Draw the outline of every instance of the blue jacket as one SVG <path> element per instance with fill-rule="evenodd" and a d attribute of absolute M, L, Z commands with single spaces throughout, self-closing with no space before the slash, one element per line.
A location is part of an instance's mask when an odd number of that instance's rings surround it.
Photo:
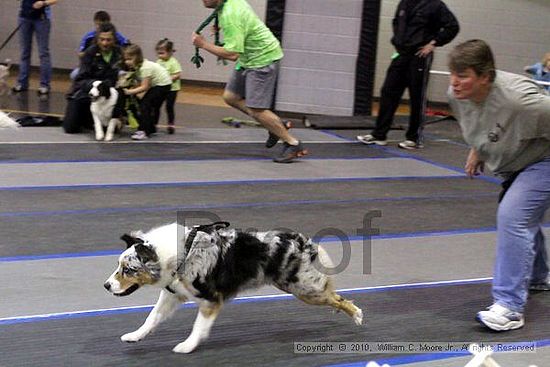
<path fill-rule="evenodd" d="M 542 63 L 539 62 L 526 68 L 526 72 L 530 74 L 532 74 L 534 79 L 539 81 L 550 82 L 550 72 L 545 72 Z M 546 90 L 550 92 L 550 86 L 544 85 L 546 86 L 543 86 Z"/>
<path fill-rule="evenodd" d="M 78 51 L 80 52 L 84 52 L 88 47 L 92 45 L 94 40 L 96 36 L 96 30 L 92 30 L 85 34 L 82 39 L 80 43 Z M 130 42 L 123 34 L 117 31 L 115 35 L 117 44 L 120 46 L 126 46 L 131 43 Z"/>

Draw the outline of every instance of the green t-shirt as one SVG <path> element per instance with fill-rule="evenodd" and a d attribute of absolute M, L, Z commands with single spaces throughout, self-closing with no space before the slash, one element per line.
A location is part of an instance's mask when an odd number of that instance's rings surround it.
<path fill-rule="evenodd" d="M 245 68 L 260 68 L 271 64 L 275 61 L 282 59 L 283 52 L 279 42 L 269 29 L 260 19 L 248 3 L 244 0 L 227 0 L 224 5 L 219 16 L 219 24 L 223 34 L 224 49 L 230 52 L 235 52 L 240 54 L 237 66 L 241 66 Z"/>
<path fill-rule="evenodd" d="M 172 81 L 168 72 L 165 68 L 158 64 L 154 62 L 144 59 L 143 63 L 137 73 L 137 77 L 141 80 L 148 78 L 152 79 L 151 80 L 151 87 L 171 85 Z"/>
<path fill-rule="evenodd" d="M 165 68 L 171 76 L 174 74 L 180 73 L 182 70 L 181 66 L 177 59 L 173 57 L 170 57 L 169 59 L 165 61 L 161 59 L 156 60 L 157 63 Z M 181 88 L 181 82 L 179 78 L 177 80 L 172 81 L 171 91 L 179 91 Z"/>
<path fill-rule="evenodd" d="M 109 52 L 101 53 L 102 57 L 105 62 L 105 63 L 109 64 L 113 54 L 113 52 L 111 49 Z"/>

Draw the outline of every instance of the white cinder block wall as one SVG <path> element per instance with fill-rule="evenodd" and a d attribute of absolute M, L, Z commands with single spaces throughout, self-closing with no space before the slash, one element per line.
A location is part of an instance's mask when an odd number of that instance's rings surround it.
<path fill-rule="evenodd" d="M 359 49 L 359 37 L 361 28 L 362 0 L 287 0 L 286 4 L 283 36 L 284 56 L 278 87 L 276 108 L 280 110 L 287 111 L 333 115 L 352 115 L 354 104 L 355 74 L 357 56 Z"/>
<path fill-rule="evenodd" d="M 286 16 L 283 40 L 286 56 L 283 62 L 277 103 L 278 109 L 290 111 L 350 115 L 353 109 L 353 89 L 361 11 L 361 0 L 287 0 Z M 231 70 L 230 66 L 218 66 L 214 57 L 205 55 L 206 63 L 198 70 L 188 61 L 195 50 L 190 43 L 190 34 L 211 12 L 204 8 L 201 0 L 166 0 L 156 1 L 134 0 L 60 0 L 53 8 L 54 18 L 50 45 L 54 67 L 70 69 L 77 64 L 76 48 L 82 35 L 93 27 L 92 18 L 94 12 L 102 8 L 110 13 L 116 26 L 131 39 L 143 47 L 147 58 L 155 59 L 154 46 L 158 39 L 169 36 L 176 44 L 177 56 L 183 66 L 183 79 L 225 82 Z M 446 70 L 446 55 L 455 43 L 472 38 L 481 38 L 489 41 L 495 51 L 498 68 L 519 73 L 525 65 L 538 61 L 544 53 L 550 51 L 549 0 L 444 0 L 460 20 L 462 29 L 457 39 L 449 45 L 437 50 L 433 70 Z M 391 35 L 391 22 L 398 0 L 382 0 L 375 86 L 374 96 L 378 96 L 393 49 L 389 42 Z M 3 10 L 0 14 L 0 41 L 4 40 L 17 24 L 18 1 L 2 0 Z M 445 101 L 447 78 L 439 76 L 431 78 L 429 95 L 430 101 Z M 0 54 L 0 60 L 10 58 L 16 62 L 19 57 L 18 43 L 15 38 Z M 259 15 L 264 19 L 267 0 L 248 0 Z M 38 65 L 35 48 L 32 65 Z"/>
<path fill-rule="evenodd" d="M 53 26 L 50 41 L 51 54 L 54 67 L 70 69 L 78 65 L 77 49 L 81 38 L 85 33 L 93 28 L 93 14 L 98 10 L 107 10 L 118 30 L 143 48 L 146 57 L 154 61 L 156 57 L 154 46 L 158 40 L 167 37 L 174 41 L 177 51 L 175 55 L 183 66 L 183 79 L 225 82 L 231 70 L 230 66 L 218 66 L 215 57 L 208 55 L 205 51 L 201 53 L 206 61 L 199 70 L 189 61 L 194 53 L 194 48 L 191 44 L 191 34 L 212 11 L 203 7 L 202 0 L 162 0 L 158 1 L 142 0 L 60 0 L 52 7 L 53 17 Z M 20 1 L 10 0 L 1 0 L 3 5 L 3 10 L 0 14 L 0 43 L 16 26 Z M 0 51 L 0 60 L 11 58 L 15 63 L 19 63 L 18 39 L 14 38 L 4 50 Z M 258 14 L 264 19 L 266 10 L 266 0 L 248 0 Z M 37 52 L 33 42 L 33 65 L 38 65 Z M 212 33 L 208 27 L 203 33 L 208 36 Z"/>

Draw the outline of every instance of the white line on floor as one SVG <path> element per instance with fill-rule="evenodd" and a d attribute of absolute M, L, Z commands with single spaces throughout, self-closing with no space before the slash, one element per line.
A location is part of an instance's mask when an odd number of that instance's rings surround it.
<path fill-rule="evenodd" d="M 99 142 L 88 140 L 83 141 L 20 141 L 0 142 L 0 145 L 10 145 L 33 144 L 140 144 L 138 145 L 145 144 L 257 144 L 259 143 L 264 144 L 266 140 L 250 141 L 251 140 L 243 141 L 224 141 L 220 140 L 202 141 L 174 141 L 158 140 L 134 141 L 128 141 L 124 140 L 98 143 Z M 348 144 L 352 143 L 354 144 L 357 142 L 344 140 L 338 141 L 324 141 L 311 140 L 313 141 L 303 140 L 303 143 L 308 144 Z"/>
<path fill-rule="evenodd" d="M 54 313 L 30 315 L 0 318 L 0 323 L 4 323 L 12 321 L 19 322 L 28 322 L 54 318 L 62 318 L 74 316 L 99 315 L 103 314 L 137 310 L 151 309 L 154 305 L 142 305 L 140 306 L 134 306 L 87 310 Z M 379 286 L 356 288 L 337 289 L 337 292 L 353 292 L 382 291 L 397 289 L 409 289 L 421 287 L 429 287 L 457 285 L 476 284 L 482 282 L 489 281 L 493 278 L 479 278 L 428 282 L 410 283 Z M 290 299 L 294 296 L 290 294 L 283 293 L 277 294 L 250 296 L 238 297 L 233 300 L 237 302 L 251 302 L 265 300 Z M 194 302 L 187 302 L 184 304 L 194 304 Z"/>

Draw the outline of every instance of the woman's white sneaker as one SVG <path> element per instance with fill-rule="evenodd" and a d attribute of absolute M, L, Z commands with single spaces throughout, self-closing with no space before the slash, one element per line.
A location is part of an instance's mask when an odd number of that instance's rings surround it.
<path fill-rule="evenodd" d="M 550 278 L 548 278 L 545 282 L 537 283 L 531 283 L 529 287 L 529 290 L 535 292 L 537 292 L 550 291 Z"/>
<path fill-rule="evenodd" d="M 516 312 L 498 304 L 493 304 L 485 311 L 479 311 L 475 319 L 479 322 L 489 328 L 496 331 L 505 331 L 518 329 L 524 326 L 524 317 L 522 313 Z"/>

